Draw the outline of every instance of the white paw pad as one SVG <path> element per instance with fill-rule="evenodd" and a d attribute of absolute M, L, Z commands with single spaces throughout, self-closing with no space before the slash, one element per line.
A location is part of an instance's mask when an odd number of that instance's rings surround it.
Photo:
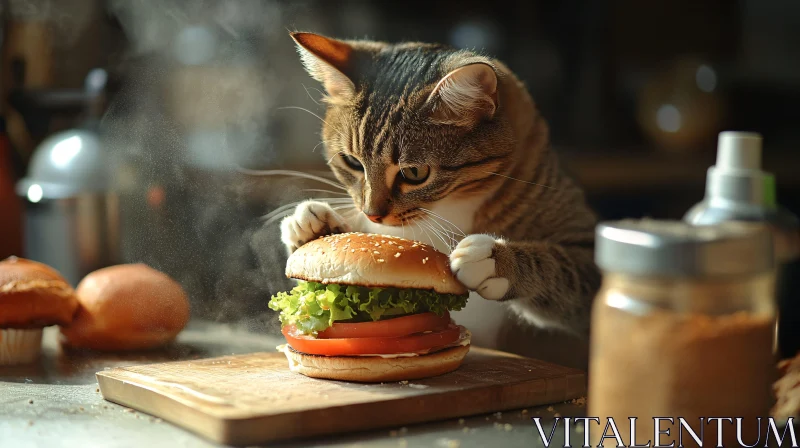
<path fill-rule="evenodd" d="M 281 223 L 281 241 L 291 250 L 295 249 L 316 238 L 330 234 L 348 232 L 349 228 L 340 215 L 333 210 L 328 204 L 314 201 L 307 201 L 298 205 L 293 214 L 283 219 Z"/>
<path fill-rule="evenodd" d="M 450 255 L 451 269 L 459 281 L 469 289 L 477 292 L 486 299 L 495 300 L 502 298 L 507 292 L 509 287 L 509 282 L 507 278 L 497 277 L 495 260 L 492 256 L 495 244 L 503 244 L 502 240 L 498 240 L 488 235 L 469 235 L 459 243 Z"/>

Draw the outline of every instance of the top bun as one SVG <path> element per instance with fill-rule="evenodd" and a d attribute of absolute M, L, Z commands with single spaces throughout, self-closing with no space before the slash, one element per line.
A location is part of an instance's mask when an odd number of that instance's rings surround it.
<path fill-rule="evenodd" d="M 10 257 L 0 262 L 0 328 L 38 328 L 53 325 L 65 325 L 72 321 L 78 307 L 78 301 L 74 290 L 69 284 L 56 270 L 42 263 L 15 257 Z"/>
<path fill-rule="evenodd" d="M 443 294 L 464 294 L 468 291 L 453 275 L 450 269 L 448 256 L 425 244 L 398 237 L 373 234 L 355 233 L 345 233 L 323 237 L 307 243 L 296 250 L 287 260 L 286 277 L 328 284 L 337 284 L 370 287 L 394 287 L 408 289 L 434 290 Z"/>

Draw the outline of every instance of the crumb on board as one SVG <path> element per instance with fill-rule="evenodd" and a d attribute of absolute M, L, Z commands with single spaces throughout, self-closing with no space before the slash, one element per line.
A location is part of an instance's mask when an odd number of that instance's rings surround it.
<path fill-rule="evenodd" d="M 431 386 L 420 384 L 410 384 L 408 385 L 410 388 L 419 389 L 426 389 L 430 387 Z"/>
<path fill-rule="evenodd" d="M 400 384 L 405 385 L 409 384 L 409 381 L 405 380 L 401 381 L 400 380 Z"/>
<path fill-rule="evenodd" d="M 503 425 L 504 430 L 507 431 L 507 432 L 512 430 L 513 428 L 513 426 L 511 424 L 507 423 Z"/>
<path fill-rule="evenodd" d="M 523 414 L 527 414 L 528 413 L 528 409 L 522 409 L 521 413 Z"/>
<path fill-rule="evenodd" d="M 407 427 L 401 427 L 399 431 L 400 434 L 406 434 L 408 431 Z"/>
<path fill-rule="evenodd" d="M 391 430 L 390 432 L 389 430 L 389 436 L 392 437 L 397 437 L 398 433 L 399 432 L 395 430 Z"/>
<path fill-rule="evenodd" d="M 463 425 L 465 422 L 466 421 L 462 418 L 461 417 L 458 421 L 459 425 Z"/>
<path fill-rule="evenodd" d="M 552 406 L 548 406 L 547 411 L 552 412 L 554 411 L 554 408 Z"/>
<path fill-rule="evenodd" d="M 561 414 L 557 412 L 554 415 L 554 417 L 559 418 L 561 417 Z"/>
<path fill-rule="evenodd" d="M 502 429 L 503 427 L 503 425 L 502 424 L 498 422 L 494 422 L 493 425 L 494 428 L 497 429 Z"/>
<path fill-rule="evenodd" d="M 402 448 L 404 448 L 408 447 L 408 443 L 406 439 L 402 439 L 402 438 L 398 440 L 398 446 Z"/>
<path fill-rule="evenodd" d="M 463 427 L 462 430 L 463 433 L 469 433 L 470 429 L 469 427 Z"/>
<path fill-rule="evenodd" d="M 96 393 L 99 393 L 100 391 L 100 389 L 98 388 L 96 388 Z"/>
<path fill-rule="evenodd" d="M 497 419 L 501 419 L 502 417 L 502 412 L 495 412 L 494 415 Z"/>
<path fill-rule="evenodd" d="M 586 406 L 587 398 L 585 397 L 581 397 L 576 399 L 571 400 L 571 403 L 581 407 Z"/>
<path fill-rule="evenodd" d="M 31 404 L 35 403 L 34 402 L 33 399 L 29 399 L 28 403 Z"/>

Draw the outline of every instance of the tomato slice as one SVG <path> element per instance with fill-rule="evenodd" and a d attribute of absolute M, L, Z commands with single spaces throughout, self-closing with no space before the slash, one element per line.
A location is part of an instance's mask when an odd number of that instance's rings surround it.
<path fill-rule="evenodd" d="M 328 356 L 340 356 L 370 354 L 389 354 L 421 352 L 448 345 L 458 340 L 464 327 L 450 323 L 445 329 L 399 337 L 359 338 L 343 338 L 321 339 L 301 333 L 292 324 L 281 329 L 289 346 L 297 351 L 309 354 Z"/>
<path fill-rule="evenodd" d="M 450 315 L 446 311 L 442 317 L 430 312 L 423 313 L 370 322 L 354 323 L 335 323 L 330 327 L 318 334 L 317 338 L 322 339 L 353 338 L 371 338 L 400 337 L 427 331 L 438 331 L 446 328 L 450 323 Z"/>

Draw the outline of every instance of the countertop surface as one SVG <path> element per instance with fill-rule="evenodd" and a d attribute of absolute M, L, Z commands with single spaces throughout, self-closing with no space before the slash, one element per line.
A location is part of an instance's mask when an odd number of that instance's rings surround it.
<path fill-rule="evenodd" d="M 24 367 L 0 367 L 0 447 L 28 448 L 33 447 L 91 447 L 204 448 L 220 446 L 161 420 L 103 400 L 96 383 L 95 372 L 112 367 L 180 359 L 192 359 L 273 350 L 281 340 L 273 336 L 259 335 L 233 329 L 228 326 L 203 322 L 193 322 L 182 332 L 174 346 L 162 351 L 122 356 L 62 352 L 57 343 L 58 330 L 52 327 L 45 330 L 43 353 L 40 363 Z M 431 423 L 279 444 L 285 447 L 327 446 L 342 447 L 535 447 L 544 445 L 532 417 L 541 417 L 542 428 L 549 437 L 556 416 L 579 417 L 586 413 L 582 402 L 571 402 Z M 573 445 L 580 446 L 583 441 L 583 427 L 574 425 L 569 428 Z M 564 446 L 563 420 L 555 432 L 552 446 Z"/>

